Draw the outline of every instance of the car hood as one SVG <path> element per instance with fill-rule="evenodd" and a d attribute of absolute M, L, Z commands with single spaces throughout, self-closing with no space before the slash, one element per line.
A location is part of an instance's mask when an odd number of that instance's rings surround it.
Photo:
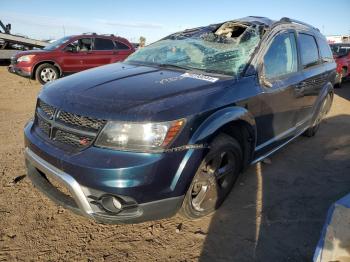
<path fill-rule="evenodd" d="M 38 49 L 37 50 L 21 51 L 17 52 L 15 55 L 16 58 L 18 58 L 25 55 L 31 55 L 44 54 L 50 52 L 50 51 Z"/>
<path fill-rule="evenodd" d="M 200 99 L 223 88 L 228 81 L 233 80 L 216 76 L 199 75 L 199 73 L 178 71 L 163 69 L 156 67 L 143 66 L 124 63 L 117 63 L 85 71 L 56 81 L 45 85 L 38 97 L 47 103 L 66 111 L 82 115 L 93 116 L 104 119 L 117 120 L 124 120 L 175 119 L 186 112 L 191 111 L 201 103 Z M 163 115 L 166 111 L 167 116 Z"/>

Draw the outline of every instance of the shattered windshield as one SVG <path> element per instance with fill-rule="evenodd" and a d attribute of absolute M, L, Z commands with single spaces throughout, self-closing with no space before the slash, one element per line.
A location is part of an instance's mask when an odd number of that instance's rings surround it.
<path fill-rule="evenodd" d="M 260 35 L 258 27 L 244 25 L 231 22 L 227 22 L 222 25 L 214 32 L 207 32 L 189 37 L 184 37 L 182 34 L 177 37 L 169 37 L 159 41 L 139 50 L 129 57 L 126 61 L 129 62 L 141 63 L 160 66 L 172 66 L 182 68 L 189 70 L 201 70 L 206 72 L 223 74 L 232 76 L 237 75 L 244 69 L 260 40 Z"/>

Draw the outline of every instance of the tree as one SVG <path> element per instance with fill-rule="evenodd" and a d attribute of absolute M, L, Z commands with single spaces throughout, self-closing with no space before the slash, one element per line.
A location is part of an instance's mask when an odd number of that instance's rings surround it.
<path fill-rule="evenodd" d="M 139 38 L 139 47 L 141 47 L 141 48 L 145 46 L 146 42 L 146 38 L 142 36 Z"/>

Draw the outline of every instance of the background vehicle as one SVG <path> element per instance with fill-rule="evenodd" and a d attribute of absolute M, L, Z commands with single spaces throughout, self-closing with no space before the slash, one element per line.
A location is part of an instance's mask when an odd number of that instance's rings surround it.
<path fill-rule="evenodd" d="M 233 187 L 238 176 L 249 164 L 260 161 L 302 134 L 309 136 L 315 135 L 322 119 L 331 107 L 336 66 L 330 49 L 324 36 L 318 30 L 307 24 L 286 18 L 276 21 L 260 17 L 248 17 L 240 19 L 178 32 L 139 50 L 124 62 L 97 68 L 47 84 L 39 95 L 34 119 L 25 126 L 25 150 L 28 175 L 35 185 L 56 202 L 78 213 L 104 223 L 137 222 L 170 216 L 179 211 L 186 217 L 194 219 L 207 215 L 219 207 Z M 64 187 L 56 186 L 55 180 L 59 180 Z"/>
<path fill-rule="evenodd" d="M 34 48 L 40 48 L 44 47 L 49 44 L 47 42 L 31 39 L 25 36 L 11 34 L 11 24 L 4 25 L 0 19 L 0 61 L 3 60 L 10 60 L 10 59 L 13 55 L 19 51 L 24 50 L 30 50 Z"/>
<path fill-rule="evenodd" d="M 48 45 L 44 48 L 40 50 L 34 50 L 21 52 L 17 53 L 12 57 L 9 71 L 16 74 L 38 80 L 40 83 L 44 84 L 65 75 L 81 71 L 106 64 L 122 61 L 136 50 L 126 39 L 112 35 L 85 34 L 76 36 L 68 36 L 60 39 Z"/>
<path fill-rule="evenodd" d="M 334 58 L 337 64 L 337 70 L 336 68 L 337 73 L 336 80 L 336 86 L 342 87 L 341 86 L 342 82 L 349 76 L 350 72 L 350 43 L 348 44 L 344 43 L 340 43 L 338 44 L 332 44 L 330 45 L 333 53 Z"/>

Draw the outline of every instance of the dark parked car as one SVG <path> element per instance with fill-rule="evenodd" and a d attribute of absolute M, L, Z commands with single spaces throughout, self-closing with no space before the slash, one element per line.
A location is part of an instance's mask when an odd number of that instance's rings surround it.
<path fill-rule="evenodd" d="M 34 119 L 25 125 L 25 152 L 28 175 L 34 184 L 49 197 L 62 206 L 103 223 L 132 223 L 172 216 L 178 212 L 189 218 L 199 218 L 212 212 L 220 206 L 234 185 L 239 174 L 249 165 L 260 161 L 300 135 L 314 136 L 324 115 L 329 111 L 332 101 L 336 66 L 325 38 L 318 30 L 306 24 L 286 18 L 276 21 L 258 17 L 248 17 L 240 19 L 188 30 L 173 34 L 134 53 L 125 62 L 104 66 L 67 77 L 45 85 L 38 97 Z"/>
<path fill-rule="evenodd" d="M 332 44 L 330 45 L 334 56 L 335 61 L 337 65 L 336 72 L 337 70 L 336 81 L 336 86 L 342 87 L 341 86 L 342 82 L 349 76 L 350 72 L 350 43 L 345 43 L 341 44 Z"/>
<path fill-rule="evenodd" d="M 11 64 L 8 71 L 22 76 L 37 80 L 42 84 L 55 80 L 60 77 L 69 74 L 78 72 L 95 67 L 120 61 L 122 61 L 130 55 L 135 50 L 132 44 L 123 38 L 111 35 L 83 34 L 85 35 L 68 36 L 60 39 L 40 50 L 34 50 L 18 52 L 15 56 L 11 58 Z"/>

